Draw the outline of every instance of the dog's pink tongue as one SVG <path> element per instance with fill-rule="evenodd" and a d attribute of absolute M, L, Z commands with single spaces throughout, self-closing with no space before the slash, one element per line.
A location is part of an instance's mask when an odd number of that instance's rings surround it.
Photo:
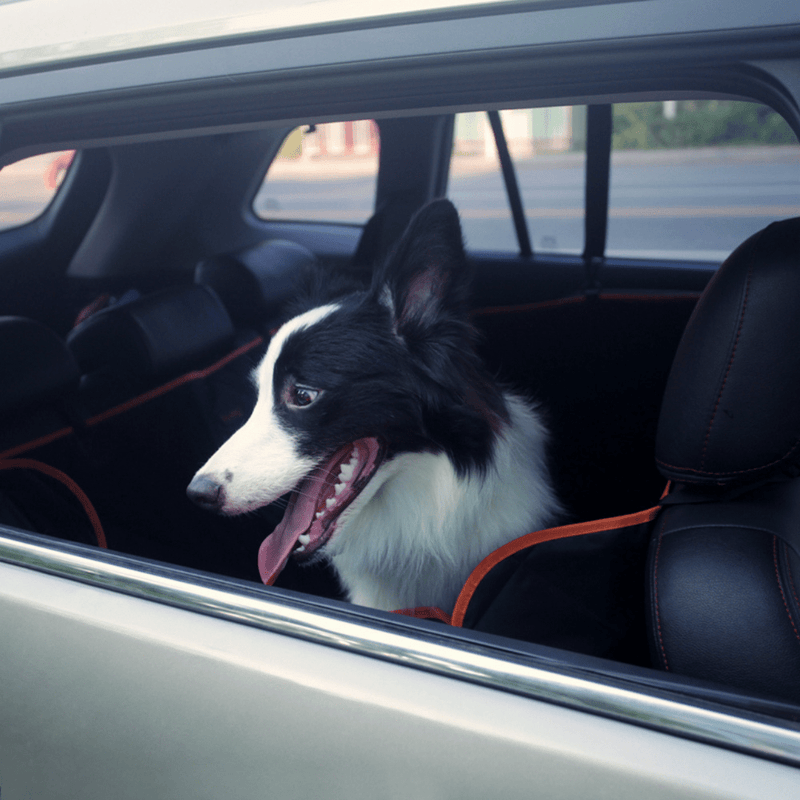
<path fill-rule="evenodd" d="M 315 513 L 318 488 L 314 485 L 320 473 L 324 484 L 325 470 L 318 470 L 309 478 L 303 481 L 293 494 L 283 518 L 276 528 L 261 544 L 258 555 L 258 567 L 263 583 L 271 585 L 283 569 L 301 534 L 310 528 Z"/>
<path fill-rule="evenodd" d="M 359 439 L 341 449 L 323 466 L 317 469 L 299 485 L 293 493 L 283 519 L 271 534 L 264 540 L 259 549 L 258 566 L 262 581 L 270 586 L 283 569 L 303 534 L 307 537 L 298 553 L 312 551 L 323 543 L 332 530 L 333 520 L 356 495 L 369 479 L 381 460 L 381 446 L 375 438 Z"/>

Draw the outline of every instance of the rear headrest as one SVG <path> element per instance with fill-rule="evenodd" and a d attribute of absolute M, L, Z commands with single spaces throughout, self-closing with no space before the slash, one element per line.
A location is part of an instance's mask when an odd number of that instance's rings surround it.
<path fill-rule="evenodd" d="M 35 321 L 18 317 L 0 317 L 0 415 L 4 416 L 33 406 L 40 405 L 67 395 L 77 388 L 79 375 L 77 364 L 61 339 L 47 327 Z"/>
<path fill-rule="evenodd" d="M 67 344 L 77 360 L 82 374 L 89 374 L 100 371 L 125 376 L 128 383 L 150 382 L 176 376 L 222 354 L 233 340 L 234 332 L 230 318 L 219 299 L 204 286 L 190 285 L 159 291 L 133 301 L 108 308 L 93 315 L 75 327 L 67 338 Z"/>
<path fill-rule="evenodd" d="M 195 271 L 195 282 L 212 288 L 221 299 L 236 326 L 240 328 L 260 328 L 275 320 L 280 314 L 285 303 L 295 298 L 299 287 L 308 277 L 317 260 L 312 252 L 297 243 L 281 240 L 270 240 L 251 249 L 235 255 L 216 256 L 199 263 Z"/>
<path fill-rule="evenodd" d="M 665 391 L 656 443 L 656 457 L 659 468 L 666 477 L 684 482 L 721 485 L 757 481 L 779 474 L 796 475 L 800 464 L 800 217 L 772 224 L 743 243 L 720 267 L 699 301 L 680 342 Z"/>

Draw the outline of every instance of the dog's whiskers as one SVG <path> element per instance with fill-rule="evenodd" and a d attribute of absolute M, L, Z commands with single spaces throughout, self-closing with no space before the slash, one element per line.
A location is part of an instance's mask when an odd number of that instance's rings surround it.
<path fill-rule="evenodd" d="M 294 489 L 289 493 L 278 498 L 277 500 L 273 501 L 273 504 L 279 507 L 286 508 L 290 501 L 291 497 L 297 495 L 311 499 L 316 499 L 318 494 L 298 489 Z"/>

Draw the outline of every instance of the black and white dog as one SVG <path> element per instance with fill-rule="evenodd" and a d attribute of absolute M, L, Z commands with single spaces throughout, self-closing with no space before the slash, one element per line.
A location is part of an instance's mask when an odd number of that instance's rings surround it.
<path fill-rule="evenodd" d="M 546 432 L 536 412 L 519 397 L 503 392 L 485 371 L 476 354 L 468 314 L 469 275 L 457 212 L 450 202 L 441 199 L 420 210 L 369 289 L 311 306 L 284 324 L 274 336 L 254 375 L 259 397 L 250 419 L 201 467 L 188 488 L 189 497 L 201 505 L 229 516 L 251 511 L 292 492 L 284 518 L 259 549 L 261 578 L 269 584 L 290 558 L 330 560 L 352 603 L 388 610 L 430 605 L 450 611 L 466 578 L 483 557 L 513 538 L 551 525 L 560 510 L 545 465 Z"/>

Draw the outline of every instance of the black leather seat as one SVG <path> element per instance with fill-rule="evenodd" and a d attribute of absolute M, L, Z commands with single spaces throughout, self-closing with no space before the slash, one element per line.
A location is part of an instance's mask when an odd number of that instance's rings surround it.
<path fill-rule="evenodd" d="M 7 457 L 28 450 L 42 439 L 60 438 L 70 432 L 75 416 L 79 375 L 78 366 L 62 340 L 47 327 L 36 321 L 20 317 L 0 317 L 0 455 Z"/>
<path fill-rule="evenodd" d="M 81 394 L 88 414 L 94 414 L 127 400 L 144 391 L 193 369 L 204 367 L 227 353 L 234 340 L 233 325 L 223 305 L 213 292 L 203 286 L 190 285 L 163 290 L 125 303 L 110 307 L 89 317 L 70 332 L 67 343 L 81 370 Z"/>
<path fill-rule="evenodd" d="M 800 218 L 773 224 L 748 240 L 726 260 L 701 297 L 681 339 L 665 390 L 656 442 L 657 465 L 672 487 L 659 504 L 642 512 L 530 533 L 491 554 L 474 570 L 454 608 L 453 624 L 631 663 L 651 666 L 755 694 L 800 704 Z"/>
<path fill-rule="evenodd" d="M 650 633 L 655 662 L 667 670 L 800 702 L 800 303 L 800 218 L 773 224 L 746 241 L 725 262 L 702 297 L 681 341 L 666 388 L 657 438 L 657 462 L 661 472 L 675 484 L 653 529 L 650 553 Z"/>
<path fill-rule="evenodd" d="M 38 321 L 18 317 L 0 317 L 0 523 L 72 540 L 105 546 L 105 533 L 90 500 L 75 482 L 78 471 L 85 472 L 86 462 L 75 438 L 73 424 L 77 416 L 75 406 L 79 377 L 77 365 L 61 339 Z"/>
<path fill-rule="evenodd" d="M 200 262 L 195 269 L 195 282 L 211 289 L 219 296 L 237 329 L 254 331 L 265 334 L 278 322 L 288 302 L 294 301 L 301 286 L 308 283 L 317 261 L 313 253 L 302 245 L 289 241 L 276 239 L 264 242 L 253 248 L 236 254 L 215 256 Z"/>
<path fill-rule="evenodd" d="M 81 369 L 80 398 L 84 413 L 79 438 L 95 469 L 83 482 L 107 528 L 113 532 L 112 546 L 126 552 L 240 577 L 258 577 L 254 556 L 266 525 L 256 516 L 245 516 L 232 520 L 205 513 L 189 501 L 184 491 L 196 470 L 248 417 L 257 398 L 249 376 L 264 340 L 259 336 L 238 345 L 233 323 L 219 297 L 206 286 L 193 284 L 162 290 L 98 312 L 76 326 L 66 340 Z"/>

